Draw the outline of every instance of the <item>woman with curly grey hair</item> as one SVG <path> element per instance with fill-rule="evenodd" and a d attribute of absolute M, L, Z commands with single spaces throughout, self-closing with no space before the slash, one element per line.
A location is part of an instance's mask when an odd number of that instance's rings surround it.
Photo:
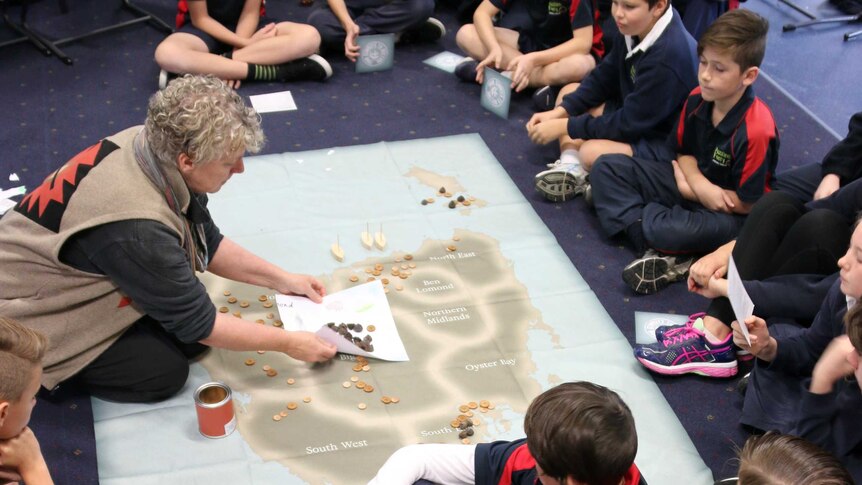
<path fill-rule="evenodd" d="M 334 355 L 335 347 L 308 332 L 288 332 L 217 311 L 194 272 L 208 271 L 225 278 L 274 289 L 281 293 L 304 295 L 318 303 L 326 292 L 322 284 L 311 276 L 290 273 L 249 252 L 222 235 L 206 209 L 207 194 L 217 192 L 233 175 L 244 172 L 243 154 L 260 150 L 264 140 L 258 115 L 224 82 L 210 76 L 184 76 L 150 98 L 145 126 L 133 127 L 104 139 L 77 155 L 0 219 L 0 313 L 43 333 L 50 341 L 42 383 L 49 390 L 72 378 L 97 397 L 126 402 L 143 402 L 165 399 L 183 388 L 188 375 L 188 360 L 211 347 L 239 350 L 268 350 L 282 352 L 305 362 L 326 361 Z"/>

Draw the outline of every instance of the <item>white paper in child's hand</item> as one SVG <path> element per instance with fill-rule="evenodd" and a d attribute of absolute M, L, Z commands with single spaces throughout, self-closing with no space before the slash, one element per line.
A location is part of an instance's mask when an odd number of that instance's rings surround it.
<path fill-rule="evenodd" d="M 728 283 L 728 296 L 736 318 L 739 324 L 740 329 L 748 344 L 751 345 L 749 333 L 745 321 L 749 317 L 753 315 L 754 308 L 754 304 L 745 289 L 732 256 L 729 260 L 727 275 Z"/>

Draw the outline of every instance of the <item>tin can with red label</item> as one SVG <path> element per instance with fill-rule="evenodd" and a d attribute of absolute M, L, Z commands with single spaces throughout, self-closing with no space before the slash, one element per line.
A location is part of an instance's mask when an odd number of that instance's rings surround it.
<path fill-rule="evenodd" d="M 202 435 L 209 438 L 220 438 L 225 437 L 232 433 L 236 427 L 236 420 L 232 400 L 232 391 L 227 385 L 219 382 L 210 382 L 202 385 L 195 391 L 195 402 L 199 428 Z"/>

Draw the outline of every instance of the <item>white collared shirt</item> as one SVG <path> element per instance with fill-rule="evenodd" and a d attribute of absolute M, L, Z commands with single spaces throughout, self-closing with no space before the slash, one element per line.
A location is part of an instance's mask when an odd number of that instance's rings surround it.
<path fill-rule="evenodd" d="M 662 16 L 661 16 L 647 35 L 642 39 L 638 45 L 632 48 L 633 41 L 632 36 L 625 35 L 625 42 L 627 47 L 627 51 L 626 59 L 628 59 L 636 53 L 639 52 L 644 52 L 655 43 L 669 25 L 673 17 L 673 9 L 669 4 L 666 11 Z"/>

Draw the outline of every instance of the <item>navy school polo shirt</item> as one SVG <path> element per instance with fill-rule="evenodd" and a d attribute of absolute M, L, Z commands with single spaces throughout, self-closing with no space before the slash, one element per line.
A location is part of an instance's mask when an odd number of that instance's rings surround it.
<path fill-rule="evenodd" d="M 540 484 L 536 471 L 536 463 L 527 446 L 526 438 L 513 441 L 500 441 L 478 444 L 475 453 L 475 485 L 535 485 Z M 646 485 L 637 467 L 633 463 L 625 476 L 625 485 Z"/>
<path fill-rule="evenodd" d="M 510 12 L 516 15 L 528 15 L 531 21 L 532 31 L 522 33 L 535 38 L 539 49 L 548 49 L 561 44 L 571 39 L 573 31 L 588 26 L 593 26 L 593 41 L 590 52 L 598 61 L 604 56 L 604 50 L 602 39 L 603 35 L 599 21 L 599 12 L 596 0 L 490 0 L 492 4 L 506 14 Z"/>
<path fill-rule="evenodd" d="M 701 87 L 695 88 L 689 95 L 681 112 L 672 136 L 677 154 L 694 156 L 697 160 L 699 170 L 712 183 L 724 189 L 733 190 L 743 202 L 752 203 L 771 190 L 771 185 L 778 160 L 779 136 L 771 111 L 765 103 L 754 95 L 753 89 L 749 86 L 741 98 L 727 114 L 717 127 L 713 126 L 711 119 L 714 103 L 705 101 L 701 96 Z"/>

